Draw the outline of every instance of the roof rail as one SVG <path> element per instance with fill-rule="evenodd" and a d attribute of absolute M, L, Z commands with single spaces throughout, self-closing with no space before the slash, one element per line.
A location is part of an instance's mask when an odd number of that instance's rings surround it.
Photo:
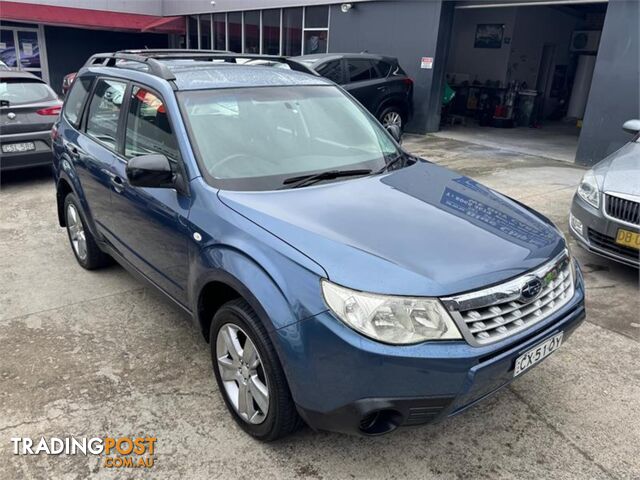
<path fill-rule="evenodd" d="M 95 54 L 85 63 L 85 67 L 94 66 L 116 66 L 117 59 L 141 63 L 147 65 L 150 73 L 166 80 L 176 80 L 175 74 L 161 60 L 177 60 L 181 59 L 204 60 L 221 60 L 231 63 L 238 63 L 239 58 L 250 61 L 258 61 L 287 64 L 290 69 L 318 76 L 316 72 L 299 62 L 283 56 L 262 55 L 254 54 L 239 54 L 223 51 L 188 50 L 179 49 L 154 49 L 150 50 L 125 50 L 112 53 L 105 53 Z"/>
<path fill-rule="evenodd" d="M 112 67 L 116 65 L 117 60 L 123 60 L 141 63 L 147 65 L 149 69 L 149 73 L 169 81 L 176 79 L 174 73 L 163 63 L 150 56 L 146 56 L 130 53 L 115 52 L 113 53 L 101 53 L 92 55 L 87 61 L 84 66 L 87 67 L 99 65 Z"/>
<path fill-rule="evenodd" d="M 162 49 L 155 50 L 136 50 L 117 52 L 120 53 L 134 53 L 138 55 L 160 60 L 181 59 L 206 60 L 222 60 L 231 63 L 237 63 L 237 59 L 242 59 L 287 64 L 291 70 L 299 71 L 318 76 L 317 73 L 305 65 L 297 61 L 284 56 L 265 55 L 253 54 L 242 54 L 225 51 L 208 50 Z"/>

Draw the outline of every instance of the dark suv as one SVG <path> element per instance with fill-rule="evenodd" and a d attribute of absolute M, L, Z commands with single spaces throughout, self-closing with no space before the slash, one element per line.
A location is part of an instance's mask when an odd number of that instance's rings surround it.
<path fill-rule="evenodd" d="M 306 65 L 322 76 L 331 80 L 341 86 L 359 101 L 385 126 L 396 125 L 402 129 L 410 117 L 412 110 L 413 81 L 405 73 L 395 58 L 367 53 L 357 54 L 335 54 L 318 54 L 293 57 L 293 59 Z"/>
<path fill-rule="evenodd" d="M 467 177 L 407 153 L 391 134 L 367 110 L 339 87 L 287 58 L 257 58 L 258 64 L 238 64 L 233 54 L 139 53 L 97 55 L 78 73 L 53 132 L 59 223 L 66 228 L 77 262 L 87 270 L 103 266 L 113 258 L 169 297 L 189 315 L 210 344 L 213 369 L 221 393 L 234 419 L 252 436 L 269 441 L 293 431 L 302 419 L 315 428 L 370 435 L 386 433 L 401 425 L 418 425 L 457 414 L 525 373 L 561 346 L 585 316 L 583 279 L 561 233 L 547 218 Z"/>

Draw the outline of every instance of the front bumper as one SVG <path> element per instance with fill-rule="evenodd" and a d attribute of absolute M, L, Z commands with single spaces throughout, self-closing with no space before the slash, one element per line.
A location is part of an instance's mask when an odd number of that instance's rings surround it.
<path fill-rule="evenodd" d="M 52 164 L 53 160 L 52 152 L 51 148 L 50 131 L 33 132 L 14 134 L 0 135 L 0 170 L 4 171 L 20 169 Z M 1 151 L 1 144 L 17 143 L 18 142 L 34 142 L 36 149 L 31 151 L 25 152 L 5 153 Z"/>
<path fill-rule="evenodd" d="M 281 358 L 295 402 L 301 415 L 312 428 L 355 434 L 374 435 L 388 432 L 399 426 L 416 425 L 438 420 L 457 414 L 511 382 L 516 357 L 562 330 L 565 341 L 585 317 L 584 290 L 581 272 L 577 272 L 575 296 L 563 307 L 531 328 L 506 339 L 484 347 L 473 347 L 462 341 L 427 342 L 409 346 L 394 346 L 382 344 L 365 338 L 346 326 L 327 312 L 278 330 Z"/>
<path fill-rule="evenodd" d="M 569 220 L 570 232 L 580 246 L 593 253 L 636 268 L 640 267 L 640 251 L 618 245 L 615 241 L 619 227 L 629 231 L 639 231 L 638 228 L 622 224 L 604 215 L 602 208 L 596 209 L 575 195 L 572 203 Z M 576 220 L 582 225 L 582 232 L 577 231 Z"/>

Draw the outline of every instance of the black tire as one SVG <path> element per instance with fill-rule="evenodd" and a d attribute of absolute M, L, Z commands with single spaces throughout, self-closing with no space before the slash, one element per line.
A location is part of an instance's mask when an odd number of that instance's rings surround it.
<path fill-rule="evenodd" d="M 395 105 L 391 105 L 382 109 L 378 116 L 379 122 L 385 126 L 385 117 L 391 114 L 395 114 L 399 117 L 400 121 L 400 127 L 401 131 L 404 131 L 406 121 L 406 117 L 403 109 Z"/>
<path fill-rule="evenodd" d="M 270 339 L 262 323 L 251 307 L 242 299 L 236 299 L 225 304 L 217 311 L 212 320 L 210 331 L 210 343 L 213 369 L 221 395 L 233 418 L 243 430 L 258 440 L 266 442 L 273 441 L 288 435 L 296 430 L 302 425 L 302 421 L 298 414 L 276 352 Z M 261 423 L 257 424 L 250 423 L 239 415 L 230 399 L 222 380 L 216 350 L 218 334 L 222 327 L 230 325 L 238 327 L 249 338 L 257 350 L 266 382 L 269 399 L 268 412 Z"/>
<path fill-rule="evenodd" d="M 87 224 L 85 216 L 79 202 L 73 193 L 69 193 L 65 198 L 64 205 L 65 224 L 71 248 L 79 265 L 88 270 L 92 270 L 104 267 L 112 263 L 112 259 L 100 249 L 91 231 L 87 228 Z M 86 254 L 82 255 L 75 247 L 72 231 L 70 225 L 70 208 L 74 208 L 77 215 L 77 220 L 81 225 L 86 247 Z"/>

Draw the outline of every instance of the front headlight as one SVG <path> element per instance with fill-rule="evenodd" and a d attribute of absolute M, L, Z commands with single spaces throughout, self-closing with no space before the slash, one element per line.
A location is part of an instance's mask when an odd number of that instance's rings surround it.
<path fill-rule="evenodd" d="M 596 178 L 592 170 L 588 170 L 583 177 L 578 187 L 577 192 L 580 197 L 595 208 L 599 208 L 599 198 L 600 200 L 599 190 Z"/>
<path fill-rule="evenodd" d="M 411 344 L 429 340 L 439 340 L 462 339 L 461 334 L 453 321 L 438 299 L 432 298 L 389 296 L 361 292 L 342 287 L 323 279 L 321 283 L 325 301 L 336 316 L 353 329 L 372 339 L 391 344 Z"/>

